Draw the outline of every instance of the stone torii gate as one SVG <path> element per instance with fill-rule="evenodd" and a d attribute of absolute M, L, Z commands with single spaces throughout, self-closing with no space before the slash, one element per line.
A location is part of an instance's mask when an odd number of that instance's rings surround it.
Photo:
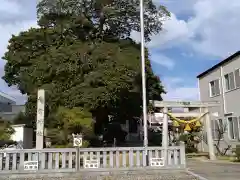
<path fill-rule="evenodd" d="M 213 136 L 212 138 L 211 122 L 209 108 L 219 106 L 219 102 L 210 102 L 190 101 L 186 102 L 180 101 L 151 101 L 149 102 L 153 104 L 153 107 L 158 108 L 159 108 L 161 113 L 163 113 L 162 139 L 162 145 L 166 150 L 168 147 L 168 119 L 169 119 L 168 115 L 169 109 L 176 108 L 183 108 L 184 111 L 181 113 L 176 113 L 172 112 L 171 114 L 176 117 L 198 117 L 204 114 L 206 114 L 201 118 L 205 120 L 204 125 L 205 129 L 207 133 L 207 139 L 209 152 L 209 156 L 211 160 L 215 160 L 216 158 L 214 151 Z M 167 152 L 165 152 L 164 157 L 168 156 L 167 155 Z"/>

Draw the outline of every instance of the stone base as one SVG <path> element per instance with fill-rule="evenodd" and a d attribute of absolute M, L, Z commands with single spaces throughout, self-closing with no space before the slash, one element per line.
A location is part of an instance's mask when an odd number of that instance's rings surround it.
<path fill-rule="evenodd" d="M 16 174 L 2 175 L 0 176 L 0 180 L 199 180 L 198 178 L 193 175 L 188 174 L 185 170 L 144 170 L 142 171 L 118 172 L 85 172 L 79 173 L 81 172 L 69 173 L 60 173 L 38 174 Z"/>

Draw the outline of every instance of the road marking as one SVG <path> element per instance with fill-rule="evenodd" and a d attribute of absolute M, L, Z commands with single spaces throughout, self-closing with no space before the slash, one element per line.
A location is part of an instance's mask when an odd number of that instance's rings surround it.
<path fill-rule="evenodd" d="M 196 177 L 200 179 L 198 180 L 209 180 L 205 178 L 200 175 L 193 172 L 189 170 L 187 170 L 187 174 L 188 172 L 191 176 L 192 175 Z"/>

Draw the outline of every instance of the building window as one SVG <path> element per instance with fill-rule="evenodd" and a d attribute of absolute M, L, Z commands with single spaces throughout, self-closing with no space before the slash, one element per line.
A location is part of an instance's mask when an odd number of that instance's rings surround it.
<path fill-rule="evenodd" d="M 211 81 L 210 84 L 210 95 L 211 97 L 215 96 L 220 95 L 220 80 L 219 79 L 217 80 Z"/>
<path fill-rule="evenodd" d="M 223 124 L 223 123 L 222 119 L 216 119 L 211 121 L 212 125 L 211 123 L 212 129 L 212 135 L 214 140 L 219 140 L 223 139 L 224 134 L 226 129 L 225 128 Z"/>
<path fill-rule="evenodd" d="M 236 69 L 234 73 L 235 77 L 236 88 L 239 88 L 240 86 L 240 69 L 237 69 L 237 71 Z"/>
<path fill-rule="evenodd" d="M 240 135 L 240 131 L 239 126 L 240 128 L 240 122 L 238 117 L 228 117 L 228 129 L 229 139 L 234 140 L 239 140 Z"/>
<path fill-rule="evenodd" d="M 230 73 L 225 75 L 225 79 L 226 89 L 227 91 L 235 89 L 235 85 L 234 74 L 233 72 Z"/>

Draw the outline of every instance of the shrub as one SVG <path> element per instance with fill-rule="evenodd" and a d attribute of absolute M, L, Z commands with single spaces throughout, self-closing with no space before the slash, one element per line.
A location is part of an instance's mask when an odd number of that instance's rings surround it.
<path fill-rule="evenodd" d="M 180 141 L 185 142 L 186 152 L 187 153 L 197 153 L 198 151 L 197 146 L 196 148 L 197 142 L 194 140 L 195 134 L 191 133 L 188 134 L 184 134 L 180 135 L 179 140 Z"/>
<path fill-rule="evenodd" d="M 57 110 L 56 114 L 51 117 L 51 121 L 48 128 L 47 132 L 47 136 L 51 139 L 52 145 L 56 147 L 71 147 L 72 145 L 73 139 L 72 134 L 82 134 L 84 139 L 83 143 L 83 147 L 87 147 L 90 145 L 90 141 L 94 138 L 92 115 L 90 112 L 85 109 L 81 108 L 74 108 L 70 109 L 62 107 L 61 107 Z"/>

